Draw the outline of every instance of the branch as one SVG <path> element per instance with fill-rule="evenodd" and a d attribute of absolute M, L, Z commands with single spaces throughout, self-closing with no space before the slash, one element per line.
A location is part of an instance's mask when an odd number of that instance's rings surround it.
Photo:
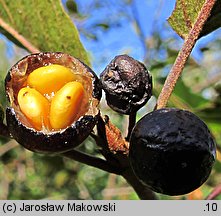
<path fill-rule="evenodd" d="M 107 172 L 113 173 L 119 175 L 121 171 L 119 168 L 120 167 L 115 167 L 111 166 L 108 162 L 102 159 L 92 156 L 76 150 L 73 150 L 60 154 L 70 159 L 86 164 L 90 166 L 92 166 L 98 168 Z"/>
<path fill-rule="evenodd" d="M 35 47 L 25 38 L 21 35 L 13 28 L 6 23 L 4 21 L 1 17 L 0 19 L 0 27 L 1 27 L 7 32 L 10 34 L 24 46 L 29 52 L 33 53 L 37 53 L 40 51 Z"/>
<path fill-rule="evenodd" d="M 206 199 L 207 200 L 212 200 L 216 198 L 217 196 L 221 194 L 221 184 L 219 185 L 213 189 L 213 190 L 208 196 Z"/>
<path fill-rule="evenodd" d="M 10 140 L 9 142 L 5 144 L 0 147 L 0 157 L 1 157 L 6 153 L 11 150 L 19 146 L 19 144 L 14 140 Z"/>
<path fill-rule="evenodd" d="M 216 1 L 217 0 L 206 0 L 199 14 L 195 23 L 190 31 L 190 32 L 185 40 L 182 48 L 179 53 L 173 66 L 166 80 L 162 90 L 158 98 L 156 109 L 159 109 L 165 107 L 175 87 L 177 81 L 181 74 L 185 64 L 197 40 L 203 27 L 203 26 L 210 15 L 210 13 Z"/>

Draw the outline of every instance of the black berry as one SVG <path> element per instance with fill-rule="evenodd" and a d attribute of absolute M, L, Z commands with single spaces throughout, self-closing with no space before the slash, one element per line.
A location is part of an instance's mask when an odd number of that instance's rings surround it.
<path fill-rule="evenodd" d="M 188 193 L 197 188 L 205 182 L 210 174 L 215 158 L 216 151 L 214 141 L 205 123 L 192 113 L 188 111 L 172 108 L 164 108 L 150 113 L 145 116 L 137 123 L 132 132 L 131 136 L 129 154 L 131 165 L 137 177 L 153 190 L 157 192 L 169 195 L 179 195 Z"/>
<path fill-rule="evenodd" d="M 106 94 L 107 104 L 114 110 L 120 113 L 125 114 L 129 114 L 136 111 L 144 105 L 148 101 L 152 94 L 152 80 L 150 75 L 148 71 L 144 65 L 140 62 L 127 55 L 119 55 L 114 58 L 105 69 L 101 74 L 101 80 L 102 86 Z"/>

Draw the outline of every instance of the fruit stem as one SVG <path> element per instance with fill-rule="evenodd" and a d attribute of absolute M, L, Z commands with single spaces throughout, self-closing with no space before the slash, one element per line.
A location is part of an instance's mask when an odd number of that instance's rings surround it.
<path fill-rule="evenodd" d="M 179 52 L 174 64 L 172 67 L 170 72 L 165 82 L 160 94 L 158 98 L 157 104 L 155 109 L 159 109 L 165 107 L 175 87 L 177 81 L 181 74 L 185 64 L 200 34 L 203 27 L 203 26 L 210 15 L 210 13 L 213 7 L 216 2 L 216 0 L 206 0 L 202 7 L 200 12 L 193 26 L 188 35 L 185 39 L 184 43 L 180 51 Z"/>
<path fill-rule="evenodd" d="M 132 130 L 136 123 L 136 116 L 137 112 L 132 112 L 129 116 L 129 122 L 128 129 L 128 133 L 125 139 L 127 140 L 125 141 L 129 141 Z"/>
<path fill-rule="evenodd" d="M 19 144 L 14 140 L 9 140 L 9 141 L 0 147 L 0 157 L 1 157 L 8 152 L 13 149 L 19 146 Z"/>
<path fill-rule="evenodd" d="M 120 153 L 118 150 L 119 144 L 121 147 L 121 141 L 119 140 L 117 141 L 118 145 L 115 146 L 115 144 L 108 142 L 108 137 L 106 136 L 112 134 L 113 138 L 113 140 L 115 140 L 119 137 L 117 131 L 115 127 L 109 121 L 108 117 L 107 116 L 103 119 L 100 115 L 99 117 L 97 127 L 98 132 L 98 136 L 91 134 L 92 136 L 96 141 L 98 145 L 102 148 L 101 152 L 108 162 L 110 166 L 111 166 L 117 170 L 121 176 L 123 176 L 131 186 L 132 186 L 139 197 L 141 199 L 149 200 L 156 199 L 155 193 L 148 188 L 147 187 L 147 186 L 140 182 L 138 178 L 137 178 L 132 170 L 127 154 L 128 154 L 128 148 L 123 145 L 121 149 L 120 147 Z M 130 129 L 135 123 L 136 117 L 136 113 L 133 113 L 133 115 L 130 115 Z M 124 139 L 121 137 L 122 143 L 124 143 Z M 109 141 L 112 140 L 112 139 L 109 139 Z M 117 137 L 115 137 L 116 135 L 117 134 Z M 112 145 L 113 149 L 111 147 Z"/>
<path fill-rule="evenodd" d="M 98 168 L 107 172 L 112 173 L 119 175 L 121 172 L 121 171 L 118 167 L 114 167 L 112 166 L 106 161 L 100 158 L 95 157 L 84 153 L 76 150 L 73 150 L 60 154 L 70 159 L 86 164 L 90 166 L 92 166 Z"/>
<path fill-rule="evenodd" d="M 221 194 L 221 184 L 219 185 L 213 189 L 213 190 L 206 198 L 206 200 L 212 200 L 216 198 L 217 196 Z"/>

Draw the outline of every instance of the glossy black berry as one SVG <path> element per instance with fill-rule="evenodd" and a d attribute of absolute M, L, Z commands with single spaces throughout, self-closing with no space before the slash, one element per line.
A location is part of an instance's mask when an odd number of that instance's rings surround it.
<path fill-rule="evenodd" d="M 157 192 L 169 195 L 179 195 L 188 193 L 197 188 L 205 182 L 210 174 L 215 159 L 216 151 L 214 141 L 205 123 L 192 113 L 191 112 L 173 108 L 164 108 L 150 113 L 145 116 L 137 123 L 132 132 L 131 136 L 129 154 L 131 165 L 137 177 L 153 190 Z"/>
<path fill-rule="evenodd" d="M 144 65 L 140 62 L 127 55 L 119 55 L 114 58 L 105 69 L 101 74 L 100 79 L 101 77 L 102 86 L 106 94 L 107 104 L 114 110 L 120 113 L 125 114 L 129 114 L 136 111 L 144 105 L 148 101 L 152 94 L 152 80 L 150 75 L 148 71 Z"/>

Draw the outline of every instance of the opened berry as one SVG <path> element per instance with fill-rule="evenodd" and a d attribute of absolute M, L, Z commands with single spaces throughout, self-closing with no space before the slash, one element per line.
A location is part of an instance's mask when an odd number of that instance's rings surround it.
<path fill-rule="evenodd" d="M 99 112 L 98 106 L 101 95 L 101 90 L 98 79 L 94 72 L 87 66 L 79 60 L 67 54 L 58 52 L 47 52 L 29 55 L 24 58 L 14 65 L 9 71 L 5 80 L 6 91 L 10 104 L 6 111 L 6 118 L 8 127 L 11 134 L 21 145 L 30 150 L 38 152 L 50 153 L 54 153 L 67 151 L 75 147 L 84 141 L 88 137 L 96 123 Z"/>

